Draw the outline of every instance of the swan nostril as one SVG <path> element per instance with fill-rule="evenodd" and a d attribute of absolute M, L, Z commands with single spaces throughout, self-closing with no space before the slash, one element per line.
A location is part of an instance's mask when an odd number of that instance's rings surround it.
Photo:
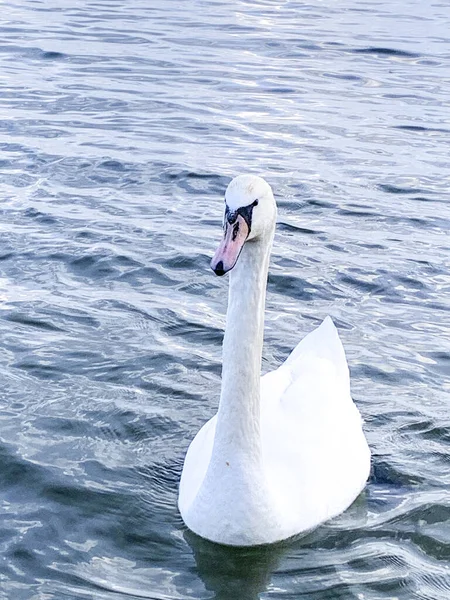
<path fill-rule="evenodd" d="M 219 261 L 213 270 L 214 270 L 215 274 L 219 276 L 221 276 L 225 274 L 224 266 L 223 265 L 223 261 Z"/>

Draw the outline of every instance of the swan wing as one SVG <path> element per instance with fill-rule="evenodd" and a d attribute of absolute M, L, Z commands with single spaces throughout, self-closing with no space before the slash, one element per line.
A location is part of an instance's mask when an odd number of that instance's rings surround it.
<path fill-rule="evenodd" d="M 300 372 L 304 370 L 304 358 L 315 359 L 325 360 L 332 364 L 338 373 L 349 386 L 350 384 L 348 367 L 344 349 L 337 330 L 331 318 L 327 316 L 318 328 L 312 331 L 301 340 L 286 360 L 284 364 L 291 372 L 292 380 L 297 379 Z"/>
<path fill-rule="evenodd" d="M 185 457 L 183 469 L 180 482 L 178 504 L 181 512 L 186 511 L 195 498 L 200 488 L 206 474 L 211 458 L 215 434 L 217 415 L 215 415 L 201 427 L 190 444 Z"/>
<path fill-rule="evenodd" d="M 281 512 L 293 520 L 292 529 L 305 530 L 312 528 L 345 510 L 353 501 L 364 487 L 370 468 L 370 454 L 362 428 L 362 420 L 350 394 L 349 372 L 345 354 L 336 329 L 331 319 L 327 317 L 323 323 L 300 342 L 282 366 L 272 374 L 271 389 L 275 390 L 278 383 L 280 393 L 275 402 L 273 397 L 262 405 L 262 443 L 267 476 L 270 480 L 270 489 L 274 490 Z"/>
<path fill-rule="evenodd" d="M 349 373 L 344 351 L 336 329 L 330 317 L 303 339 L 279 368 L 261 377 L 261 429 L 263 457 L 268 483 L 281 512 L 289 522 L 285 524 L 286 530 L 303 531 L 310 529 L 345 510 L 363 489 L 368 476 L 370 465 L 370 453 L 362 429 L 362 419 L 350 395 Z M 210 463 L 214 441 L 217 417 L 213 416 L 200 430 L 191 443 L 187 452 L 180 483 L 179 506 L 182 513 L 187 511 L 200 489 Z"/>

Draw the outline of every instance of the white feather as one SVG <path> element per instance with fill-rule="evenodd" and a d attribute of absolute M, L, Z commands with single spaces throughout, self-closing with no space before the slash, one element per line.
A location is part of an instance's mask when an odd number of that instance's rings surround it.
<path fill-rule="evenodd" d="M 251 316 L 263 315 L 266 279 L 271 240 L 269 236 L 260 243 L 250 243 L 232 273 L 224 350 L 224 364 L 220 412 L 207 422 L 196 435 L 187 452 L 179 490 L 179 508 L 186 525 L 199 535 L 219 543 L 235 545 L 252 545 L 275 542 L 314 528 L 349 507 L 364 487 L 370 471 L 370 453 L 362 428 L 362 420 L 350 394 L 349 372 L 344 350 L 337 331 L 330 317 L 302 340 L 279 368 L 263 376 L 260 381 L 260 393 L 252 384 L 252 376 L 260 370 L 262 341 L 262 319 L 254 326 Z M 270 215 L 267 207 L 260 213 Z M 260 230 L 266 233 L 267 227 L 261 225 Z M 262 188 L 258 180 L 254 187 Z"/>

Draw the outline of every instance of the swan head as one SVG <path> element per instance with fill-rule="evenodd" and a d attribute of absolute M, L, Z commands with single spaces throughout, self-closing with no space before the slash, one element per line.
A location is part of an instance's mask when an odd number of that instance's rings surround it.
<path fill-rule="evenodd" d="M 275 226 L 277 210 L 275 200 L 270 185 L 260 177 L 252 175 L 239 175 L 232 180 L 228 186 L 225 195 L 224 233 L 223 238 L 211 262 L 211 268 L 218 275 L 223 275 L 234 267 L 245 243 L 253 241 L 262 241 L 273 234 Z"/>

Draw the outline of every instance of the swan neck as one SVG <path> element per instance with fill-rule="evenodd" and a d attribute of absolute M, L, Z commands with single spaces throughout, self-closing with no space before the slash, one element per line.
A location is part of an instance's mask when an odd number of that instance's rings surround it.
<path fill-rule="evenodd" d="M 229 294 L 223 350 L 222 384 L 215 440 L 215 450 L 223 454 L 225 449 L 227 453 L 242 454 L 248 461 L 252 456 L 257 460 L 261 451 L 260 428 L 260 385 L 266 287 L 272 238 L 268 241 L 263 239 L 246 243 L 235 267 L 230 274 Z"/>

